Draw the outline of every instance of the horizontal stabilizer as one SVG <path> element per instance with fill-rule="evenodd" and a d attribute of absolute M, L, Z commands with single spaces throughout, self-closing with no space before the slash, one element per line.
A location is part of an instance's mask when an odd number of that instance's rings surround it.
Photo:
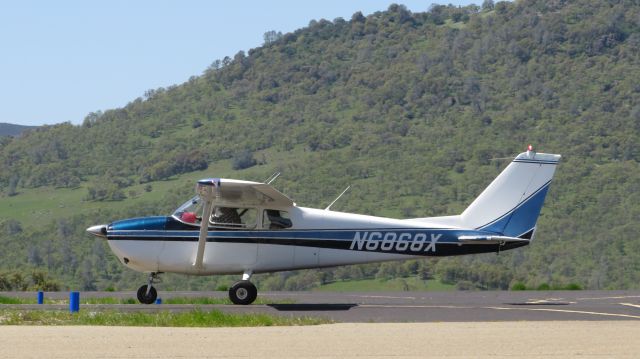
<path fill-rule="evenodd" d="M 465 244 L 501 244 L 518 242 L 519 243 L 527 243 L 531 240 L 526 238 L 511 237 L 507 236 L 487 235 L 478 236 L 474 235 L 472 236 L 462 236 L 458 237 L 459 241 Z"/>

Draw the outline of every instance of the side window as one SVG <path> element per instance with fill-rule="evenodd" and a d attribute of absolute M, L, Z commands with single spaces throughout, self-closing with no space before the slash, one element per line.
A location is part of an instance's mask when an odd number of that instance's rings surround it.
<path fill-rule="evenodd" d="M 290 228 L 293 225 L 289 217 L 288 212 L 276 210 L 266 209 L 264 212 L 263 221 L 263 225 L 265 229 L 270 229 L 274 230 Z"/>
<path fill-rule="evenodd" d="M 257 222 L 257 210 L 254 208 L 242 208 L 220 207 L 215 207 L 210 219 L 210 225 L 220 228 L 241 229 L 254 228 Z"/>

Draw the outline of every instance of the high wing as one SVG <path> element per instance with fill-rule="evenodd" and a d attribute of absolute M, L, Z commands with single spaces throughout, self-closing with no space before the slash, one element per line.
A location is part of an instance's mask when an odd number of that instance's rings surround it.
<path fill-rule="evenodd" d="M 262 207 L 281 208 L 294 206 L 295 204 L 291 199 L 267 184 L 255 182 L 229 179 L 211 178 L 197 181 L 196 191 L 204 202 L 202 218 L 209 219 L 215 207 L 230 207 L 234 208 L 243 207 Z M 208 233 L 208 226 L 202 224 L 199 234 L 199 238 L 194 265 L 198 269 L 202 269 L 204 250 Z"/>
<path fill-rule="evenodd" d="M 230 179 L 209 178 L 198 181 L 198 193 L 202 195 L 200 188 L 211 186 L 215 187 L 213 200 L 217 206 L 238 207 L 249 207 L 262 206 L 280 208 L 295 206 L 295 204 L 292 200 L 271 186 L 263 183 Z"/>

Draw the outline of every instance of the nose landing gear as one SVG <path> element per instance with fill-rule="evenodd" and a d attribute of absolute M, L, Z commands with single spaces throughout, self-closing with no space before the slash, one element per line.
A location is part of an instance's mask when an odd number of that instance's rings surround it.
<path fill-rule="evenodd" d="M 231 301 L 235 304 L 240 305 L 248 305 L 254 302 L 257 296 L 257 289 L 254 284 L 249 281 L 252 274 L 252 271 L 246 271 L 243 275 L 242 280 L 237 282 L 233 284 L 229 290 L 229 297 Z"/>
<path fill-rule="evenodd" d="M 140 287 L 137 292 L 137 298 L 141 304 L 151 304 L 155 302 L 157 298 L 157 293 L 156 289 L 151 284 L 160 282 L 159 273 L 154 272 L 149 274 L 148 284 Z"/>

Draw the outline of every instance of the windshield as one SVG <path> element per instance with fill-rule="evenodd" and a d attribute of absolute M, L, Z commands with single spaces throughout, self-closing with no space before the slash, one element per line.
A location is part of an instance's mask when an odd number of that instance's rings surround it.
<path fill-rule="evenodd" d="M 196 216 L 202 216 L 202 202 L 197 194 L 196 195 L 176 209 L 173 213 L 173 216 L 186 222 L 193 223 L 196 221 L 190 221 L 182 217 L 190 217 L 191 215 Z"/>

